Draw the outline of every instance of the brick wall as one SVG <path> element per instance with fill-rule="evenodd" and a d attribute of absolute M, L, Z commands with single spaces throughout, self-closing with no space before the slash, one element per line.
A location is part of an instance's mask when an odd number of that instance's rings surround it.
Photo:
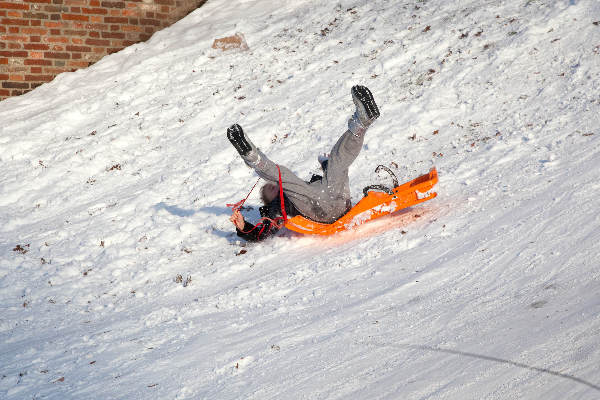
<path fill-rule="evenodd" d="M 25 0 L 0 0 L 0 100 L 25 93 L 52 79 L 60 73 L 87 67 L 105 56 L 138 42 L 147 40 L 153 33 L 175 22 L 204 3 L 207 0 Z"/>

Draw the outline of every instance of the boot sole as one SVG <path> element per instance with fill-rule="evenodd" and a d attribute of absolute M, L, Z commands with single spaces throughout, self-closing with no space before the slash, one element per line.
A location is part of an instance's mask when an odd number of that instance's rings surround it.
<path fill-rule="evenodd" d="M 357 86 L 352 87 L 351 91 L 353 96 L 361 103 L 365 110 L 369 119 L 375 119 L 379 117 L 380 113 L 372 94 L 370 90 L 366 87 L 357 85 Z"/>
<path fill-rule="evenodd" d="M 227 129 L 227 138 L 242 157 L 249 153 L 252 149 L 250 145 L 246 139 L 243 131 L 240 125 L 235 124 Z"/>

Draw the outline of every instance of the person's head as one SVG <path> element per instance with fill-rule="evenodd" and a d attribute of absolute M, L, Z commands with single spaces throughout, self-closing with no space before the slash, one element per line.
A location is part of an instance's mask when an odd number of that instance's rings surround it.
<path fill-rule="evenodd" d="M 270 182 L 268 182 L 262 186 L 260 192 L 260 196 L 262 201 L 264 205 L 268 204 L 276 198 L 279 193 L 279 188 L 277 184 Z"/>

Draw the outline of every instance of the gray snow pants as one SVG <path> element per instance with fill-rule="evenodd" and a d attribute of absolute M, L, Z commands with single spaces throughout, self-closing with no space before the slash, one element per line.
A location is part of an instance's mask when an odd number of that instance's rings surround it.
<path fill-rule="evenodd" d="M 338 140 L 330 152 L 326 169 L 322 180 L 309 183 L 301 179 L 285 166 L 280 166 L 282 186 L 285 194 L 299 212 L 306 217 L 317 222 L 332 223 L 347 212 L 351 206 L 348 169 L 359 153 L 362 147 L 365 133 L 367 129 L 354 116 L 349 122 L 349 128 Z M 277 165 L 269 159 L 257 148 L 252 145 L 253 149 L 243 158 L 247 165 L 254 169 L 260 177 L 267 181 L 279 184 L 279 176 Z"/>

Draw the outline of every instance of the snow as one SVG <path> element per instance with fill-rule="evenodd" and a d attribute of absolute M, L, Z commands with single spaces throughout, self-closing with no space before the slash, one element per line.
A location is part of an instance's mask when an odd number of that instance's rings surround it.
<path fill-rule="evenodd" d="M 593 0 L 448 1 L 238 1 L 212 0 L 175 25 L 84 70 L 67 73 L 29 93 L 0 102 L 0 399 L 396 399 L 596 399 L 600 397 L 600 213 L 600 116 L 600 3 Z M 364 148 L 350 170 L 353 199 L 360 199 L 364 185 L 387 182 L 372 172 L 379 163 L 392 168 L 402 183 L 438 167 L 438 198 L 332 237 L 309 237 L 286 231 L 266 242 L 247 245 L 236 238 L 225 205 L 243 198 L 256 179 L 224 137 L 228 125 L 238 122 L 265 153 L 308 179 L 319 167 L 316 155 L 327 152 L 343 131 L 353 108 L 349 88 L 358 83 L 371 88 L 382 114 L 366 135 Z M 251 50 L 225 53 L 211 49 L 213 39 L 243 32 Z M 259 200 L 256 192 L 249 198 L 249 220 L 257 220 Z"/>

